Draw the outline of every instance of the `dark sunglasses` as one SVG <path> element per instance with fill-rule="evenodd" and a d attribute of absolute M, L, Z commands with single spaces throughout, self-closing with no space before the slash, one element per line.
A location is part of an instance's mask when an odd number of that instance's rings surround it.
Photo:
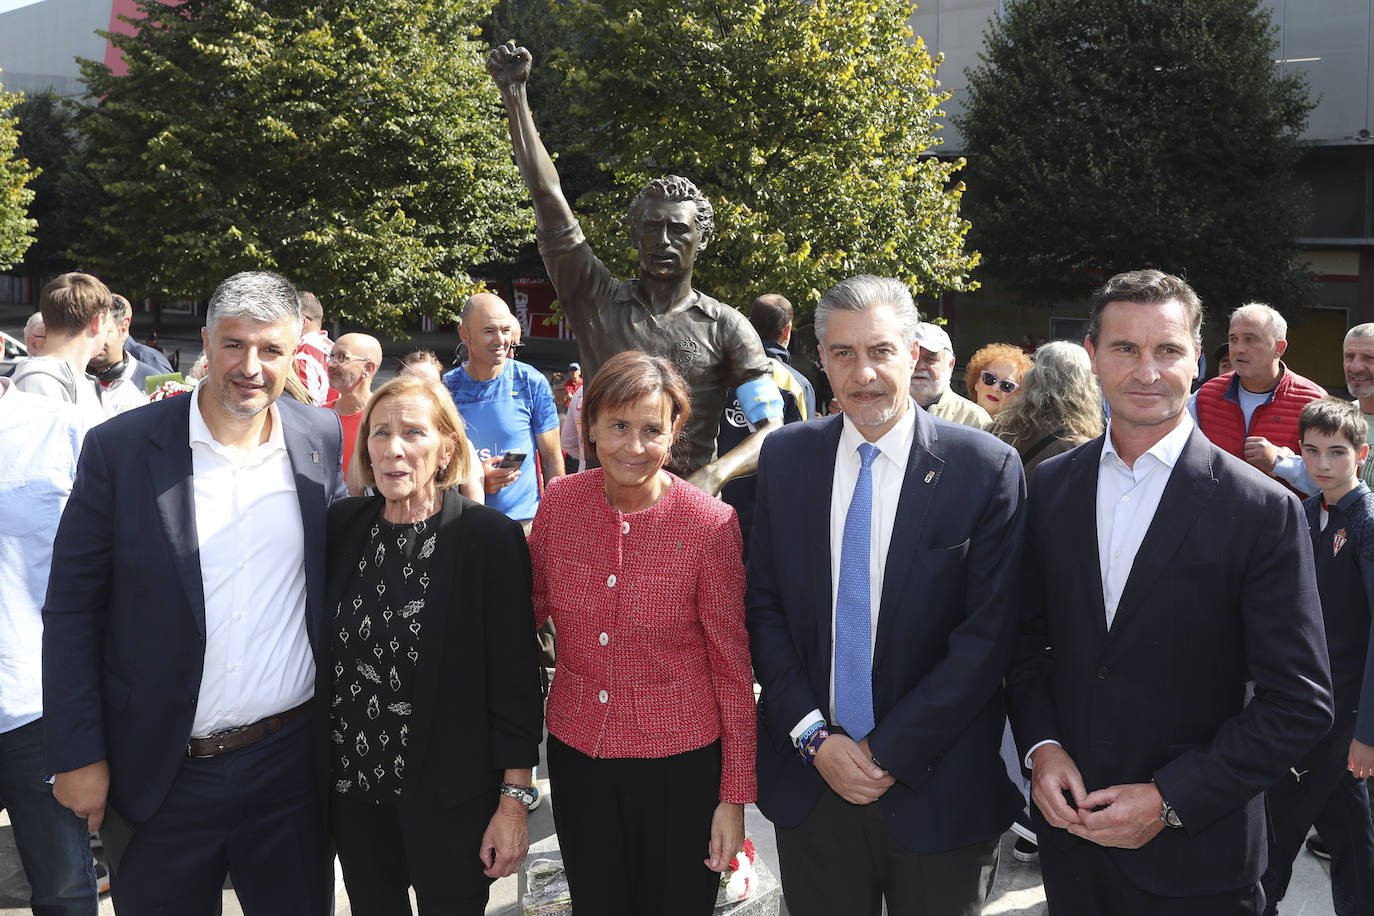
<path fill-rule="evenodd" d="M 980 381 L 986 386 L 999 388 L 1003 394 L 1010 394 L 1016 391 L 1019 387 L 1019 383 L 1010 379 L 999 379 L 990 372 L 985 370 L 980 373 Z"/>

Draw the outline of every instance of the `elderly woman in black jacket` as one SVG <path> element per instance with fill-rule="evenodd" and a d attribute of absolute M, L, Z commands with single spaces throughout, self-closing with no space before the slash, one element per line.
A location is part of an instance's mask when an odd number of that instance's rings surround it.
<path fill-rule="evenodd" d="M 329 511 L 326 644 L 330 661 L 318 671 L 316 694 L 320 781 L 352 909 L 358 915 L 410 913 L 407 889 L 413 885 L 422 912 L 483 914 L 491 880 L 513 873 L 525 857 L 531 768 L 537 763 L 542 711 L 535 653 L 529 553 L 519 524 L 460 495 L 455 488 L 467 471 L 462 423 L 446 390 L 423 379 L 398 377 L 374 393 L 361 421 L 354 461 L 364 484 L 379 494 L 337 502 Z"/>

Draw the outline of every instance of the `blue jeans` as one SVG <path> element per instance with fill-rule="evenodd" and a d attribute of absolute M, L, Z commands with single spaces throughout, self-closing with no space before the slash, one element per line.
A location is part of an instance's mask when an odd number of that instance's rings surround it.
<path fill-rule="evenodd" d="M 86 820 L 77 816 L 57 802 L 49 785 L 44 782 L 46 770 L 41 719 L 0 735 L 0 806 L 8 810 L 20 858 L 32 891 L 30 902 L 34 916 L 97 916 L 98 898 Z"/>

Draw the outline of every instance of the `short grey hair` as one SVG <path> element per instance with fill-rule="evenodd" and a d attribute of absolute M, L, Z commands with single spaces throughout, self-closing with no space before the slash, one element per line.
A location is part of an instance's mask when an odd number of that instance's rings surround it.
<path fill-rule="evenodd" d="M 894 310 L 906 347 L 914 347 L 920 317 L 908 286 L 896 279 L 864 274 L 845 279 L 831 287 L 821 298 L 817 306 L 814 321 L 818 340 L 825 345 L 829 314 L 835 310 L 863 312 L 885 305 L 889 306 Z"/>
<path fill-rule="evenodd" d="M 1345 339 L 1374 337 L 1374 322 L 1367 322 L 1355 326 L 1349 329 L 1345 335 Z"/>
<path fill-rule="evenodd" d="M 25 336 L 30 336 L 38 332 L 44 325 L 43 317 L 41 312 L 35 312 L 29 316 L 25 323 L 24 330 Z"/>
<path fill-rule="evenodd" d="M 1279 311 L 1266 304 L 1258 302 L 1252 302 L 1243 305 L 1232 312 L 1229 321 L 1233 323 L 1236 318 L 1245 318 L 1257 320 L 1268 326 L 1273 333 L 1275 342 L 1286 340 L 1287 321 Z"/>
<path fill-rule="evenodd" d="M 112 293 L 111 298 L 112 303 L 111 310 L 111 314 L 115 321 L 121 322 L 127 317 L 131 317 L 131 304 L 124 296 Z"/>
<path fill-rule="evenodd" d="M 302 304 L 298 291 L 287 279 L 276 273 L 265 271 L 244 271 L 236 274 L 221 282 L 210 299 L 206 321 L 206 329 L 212 337 L 221 318 L 244 319 L 270 325 L 289 318 L 295 322 L 295 336 L 299 337 L 303 328 Z"/>

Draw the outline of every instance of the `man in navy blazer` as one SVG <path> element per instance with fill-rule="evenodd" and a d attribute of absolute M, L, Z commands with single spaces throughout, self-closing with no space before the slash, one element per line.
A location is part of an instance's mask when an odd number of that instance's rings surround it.
<path fill-rule="evenodd" d="M 1332 722 L 1331 679 L 1307 529 L 1298 500 L 1272 480 L 1208 442 L 1184 409 L 1200 349 L 1201 302 L 1183 280 L 1147 269 L 1114 276 L 1096 295 L 1086 345 L 1112 414 L 1106 435 L 1041 465 L 1031 479 L 1025 553 L 1023 638 L 1007 685 L 1013 730 L 1032 767 L 1033 815 L 1050 912 L 1057 914 L 1245 914 L 1261 912 L 1267 837 L 1264 791 L 1326 733 Z"/>
<path fill-rule="evenodd" d="M 207 376 L 194 392 L 119 415 L 88 435 L 58 533 L 44 613 L 45 737 L 56 799 L 98 828 L 108 803 L 134 831 L 111 888 L 120 912 L 214 913 L 227 872 L 247 914 L 327 914 L 332 887 L 321 813 L 312 786 L 308 720 L 318 649 L 324 642 L 325 515 L 328 504 L 342 493 L 340 424 L 334 413 L 279 398 L 301 329 L 300 301 L 291 283 L 274 274 L 253 271 L 224 280 L 210 301 L 203 337 L 209 361 Z"/>
<path fill-rule="evenodd" d="M 763 445 L 748 569 L 747 618 L 756 677 L 761 684 L 757 762 L 760 810 L 775 823 L 784 891 L 792 914 L 879 913 L 885 897 L 889 913 L 978 913 L 995 871 L 998 839 L 1023 804 L 998 753 L 1004 718 L 1001 683 L 1015 647 L 1024 490 L 1020 461 L 1012 449 L 983 432 L 930 417 L 909 398 L 919 318 L 905 285 L 893 280 L 862 275 L 839 283 L 822 297 L 816 316 L 822 361 L 844 415 L 783 427 Z M 849 570 L 851 544 L 859 552 L 856 577 Z M 854 601 L 863 615 L 854 629 Z"/>

